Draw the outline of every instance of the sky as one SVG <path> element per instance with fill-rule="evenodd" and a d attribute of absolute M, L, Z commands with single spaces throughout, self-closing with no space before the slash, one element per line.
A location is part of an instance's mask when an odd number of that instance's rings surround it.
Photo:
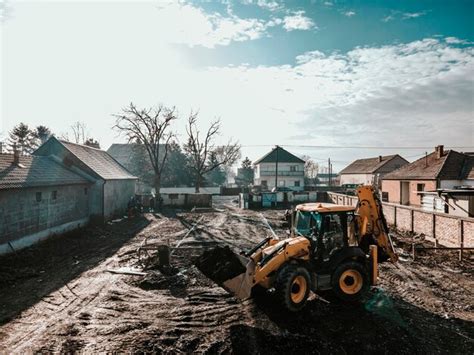
<path fill-rule="evenodd" d="M 340 170 L 354 159 L 399 153 L 411 161 L 431 151 L 439 144 L 461 151 L 474 151 L 474 1 L 415 1 L 411 0 L 305 1 L 251 0 L 233 1 L 22 1 L 0 0 L 1 63 L 0 138 L 20 122 L 48 126 L 58 135 L 68 132 L 75 121 L 86 123 L 88 133 L 106 149 L 114 142 L 125 142 L 113 129 L 114 115 L 131 102 L 141 107 L 163 105 L 176 107 L 180 118 L 173 128 L 181 142 L 185 141 L 185 120 L 191 110 L 199 110 L 199 124 L 203 132 L 212 121 L 220 117 L 222 128 L 219 144 L 231 139 L 240 141 L 243 156 L 255 161 L 277 144 L 300 156 L 309 156 L 324 168 L 331 157 L 334 172 Z"/>

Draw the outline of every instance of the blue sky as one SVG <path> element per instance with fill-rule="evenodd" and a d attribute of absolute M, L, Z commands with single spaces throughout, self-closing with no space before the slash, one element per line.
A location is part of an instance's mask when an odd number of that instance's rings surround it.
<path fill-rule="evenodd" d="M 59 135 L 68 131 L 75 120 L 86 123 L 90 135 L 99 140 L 104 148 L 123 139 L 111 131 L 112 115 L 132 101 L 143 107 L 163 104 L 177 107 L 182 119 L 174 126 L 179 138 L 184 141 L 185 117 L 191 109 L 200 109 L 200 121 L 205 125 L 218 116 L 222 122 L 222 143 L 232 136 L 243 144 L 243 154 L 255 160 L 275 144 L 286 146 L 297 155 L 308 155 L 322 164 L 331 156 L 337 171 L 356 158 L 398 153 L 413 160 L 439 143 L 460 150 L 474 150 L 474 1 L 280 1 L 274 0 L 212 1 L 49 1 L 5 1 L 0 1 L 1 35 L 1 111 L 0 131 L 3 136 L 18 122 L 48 125 Z M 311 145 L 346 147 L 342 148 L 307 148 Z M 354 146 L 381 147 L 377 149 L 359 149 Z M 421 147 L 416 149 L 403 149 L 390 147 Z"/>

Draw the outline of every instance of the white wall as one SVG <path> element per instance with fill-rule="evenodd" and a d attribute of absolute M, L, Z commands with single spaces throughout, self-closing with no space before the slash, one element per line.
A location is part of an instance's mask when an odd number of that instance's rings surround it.
<path fill-rule="evenodd" d="M 464 185 L 473 186 L 474 188 L 474 180 L 441 180 L 440 184 L 440 188 L 443 188 L 448 189 L 453 188 L 456 186 L 462 186 L 460 185 L 466 186 Z"/>
<path fill-rule="evenodd" d="M 304 163 L 286 163 L 280 162 L 278 165 L 278 187 L 288 187 L 294 190 L 304 190 Z M 275 188 L 275 176 L 276 168 L 275 163 L 263 163 L 255 165 L 254 185 L 262 185 L 262 181 L 266 181 L 269 189 Z M 299 181 L 299 187 L 294 186 L 296 181 Z"/>
<path fill-rule="evenodd" d="M 368 185 L 372 184 L 374 178 L 374 174 L 341 174 L 340 177 L 340 185 L 347 184 L 359 184 Z"/>

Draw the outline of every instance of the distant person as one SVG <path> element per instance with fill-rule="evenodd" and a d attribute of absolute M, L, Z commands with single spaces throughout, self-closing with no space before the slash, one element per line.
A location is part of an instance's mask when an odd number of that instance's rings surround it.
<path fill-rule="evenodd" d="M 154 196 L 152 196 L 149 201 L 149 210 L 150 212 L 154 212 L 155 206 L 155 200 Z"/>

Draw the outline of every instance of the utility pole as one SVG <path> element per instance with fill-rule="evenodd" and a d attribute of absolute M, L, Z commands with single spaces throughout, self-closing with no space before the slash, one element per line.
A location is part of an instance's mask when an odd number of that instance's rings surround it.
<path fill-rule="evenodd" d="M 331 186 L 331 165 L 330 158 L 328 158 L 328 186 Z"/>
<path fill-rule="evenodd" d="M 277 186 L 278 182 L 278 159 L 279 161 L 278 153 L 279 147 L 280 146 L 276 145 L 276 162 L 275 169 L 276 167 L 275 176 L 275 191 L 277 190 L 278 184 Z"/>

